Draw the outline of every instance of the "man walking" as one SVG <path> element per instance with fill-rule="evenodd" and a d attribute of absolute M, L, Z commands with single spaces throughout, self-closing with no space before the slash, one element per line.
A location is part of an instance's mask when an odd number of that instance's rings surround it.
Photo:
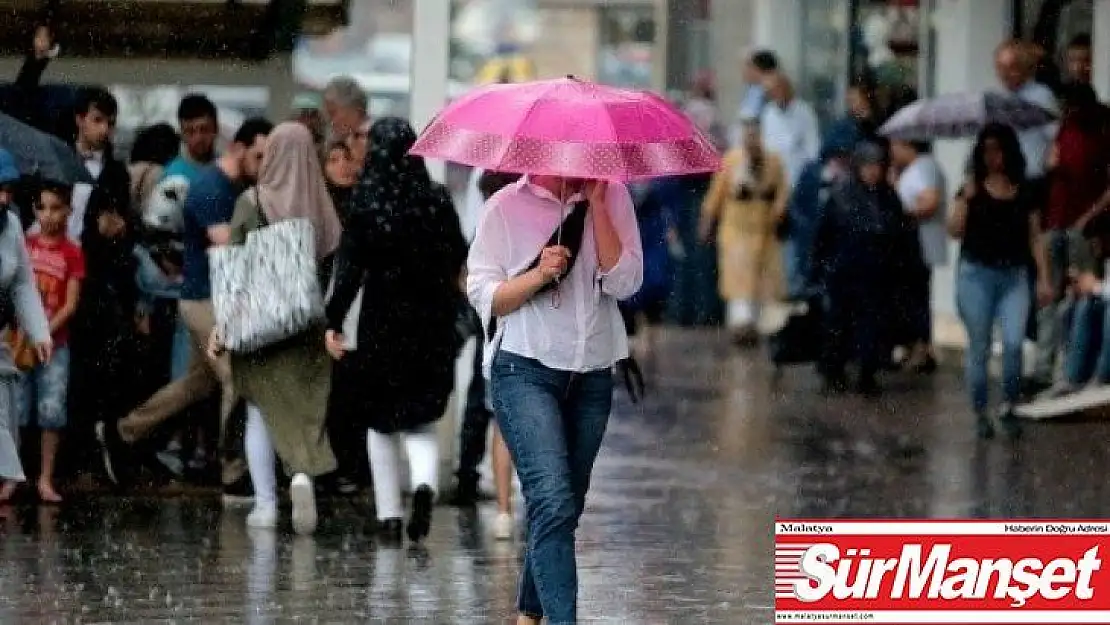
<path fill-rule="evenodd" d="M 190 334 L 190 363 L 186 374 L 164 387 L 129 414 L 114 424 L 99 422 L 96 426 L 97 438 L 101 445 L 106 472 L 113 482 L 119 483 L 118 466 L 113 456 L 123 447 L 143 439 L 157 427 L 184 409 L 205 398 L 218 389 L 221 393 L 220 420 L 220 448 L 225 451 L 228 445 L 226 427 L 236 402 L 227 354 L 216 360 L 207 356 L 206 347 L 215 324 L 209 277 L 208 247 L 227 245 L 230 238 L 230 222 L 235 203 L 243 187 L 249 185 L 257 175 L 272 124 L 261 118 L 246 121 L 236 134 L 228 151 L 211 166 L 198 173 L 188 193 L 184 207 L 184 267 L 179 312 Z M 222 482 L 226 486 L 236 483 L 244 471 L 241 462 L 224 461 Z"/>

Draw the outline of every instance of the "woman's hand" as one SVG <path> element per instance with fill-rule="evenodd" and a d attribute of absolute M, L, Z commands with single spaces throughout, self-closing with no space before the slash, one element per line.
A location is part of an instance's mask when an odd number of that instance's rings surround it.
<path fill-rule="evenodd" d="M 330 329 L 325 332 L 324 340 L 326 352 L 335 360 L 341 360 L 345 355 L 347 350 L 346 345 L 346 341 L 344 335 L 335 331 Z"/>
<path fill-rule="evenodd" d="M 38 362 L 42 364 L 48 364 L 52 358 L 53 352 L 53 344 L 52 339 L 48 339 L 45 341 L 34 344 L 34 351 Z"/>
<path fill-rule="evenodd" d="M 565 273 L 567 269 L 569 261 L 572 255 L 569 249 L 563 246 L 549 246 L 542 250 L 537 268 L 545 284 L 555 281 L 562 277 Z"/>
<path fill-rule="evenodd" d="M 209 336 L 206 352 L 208 357 L 213 360 L 218 360 L 225 350 L 225 348 L 220 337 L 217 329 L 214 327 Z"/>

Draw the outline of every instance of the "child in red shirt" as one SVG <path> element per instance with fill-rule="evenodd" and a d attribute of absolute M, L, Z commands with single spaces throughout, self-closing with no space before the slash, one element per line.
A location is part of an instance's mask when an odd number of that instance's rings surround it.
<path fill-rule="evenodd" d="M 67 225 L 71 211 L 71 189 L 64 186 L 45 185 L 34 208 L 39 232 L 28 236 L 26 242 L 31 264 L 49 323 L 55 349 L 53 356 L 48 363 L 37 362 L 24 376 L 19 405 L 22 427 L 30 426 L 32 412 L 41 431 L 41 468 L 37 484 L 38 495 L 44 503 L 60 503 L 62 499 L 53 484 L 55 462 L 61 431 L 67 424 L 67 394 L 70 360 L 68 345 L 68 325 L 77 308 L 82 280 L 85 276 L 85 262 L 81 248 L 67 237 Z"/>

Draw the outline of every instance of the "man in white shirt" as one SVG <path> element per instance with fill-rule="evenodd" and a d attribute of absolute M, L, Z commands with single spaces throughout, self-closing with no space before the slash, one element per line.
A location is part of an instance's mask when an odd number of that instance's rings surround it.
<path fill-rule="evenodd" d="M 764 145 L 766 149 L 779 155 L 786 169 L 789 185 L 793 187 L 805 166 L 819 156 L 820 138 L 817 117 L 811 105 L 795 96 L 793 87 L 789 80 L 780 73 L 772 73 L 764 79 L 764 87 L 768 100 L 762 112 L 761 123 Z"/>

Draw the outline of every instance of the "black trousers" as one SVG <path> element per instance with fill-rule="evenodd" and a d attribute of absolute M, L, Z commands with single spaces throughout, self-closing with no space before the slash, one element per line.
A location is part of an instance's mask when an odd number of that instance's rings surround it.
<path fill-rule="evenodd" d="M 456 475 L 461 486 L 476 486 L 479 479 L 478 467 L 486 453 L 488 429 L 493 415 L 486 405 L 486 386 L 482 371 L 483 357 L 483 341 L 479 340 L 474 362 L 474 373 L 468 389 L 460 437 L 460 453 L 459 466 Z"/>
<path fill-rule="evenodd" d="M 882 320 L 883 301 L 874 284 L 861 280 L 843 280 L 828 284 L 825 318 L 825 334 L 821 370 L 827 377 L 842 377 L 846 364 L 853 359 L 858 363 L 861 377 L 868 378 L 876 374 L 880 366 L 884 340 L 887 333 Z"/>

